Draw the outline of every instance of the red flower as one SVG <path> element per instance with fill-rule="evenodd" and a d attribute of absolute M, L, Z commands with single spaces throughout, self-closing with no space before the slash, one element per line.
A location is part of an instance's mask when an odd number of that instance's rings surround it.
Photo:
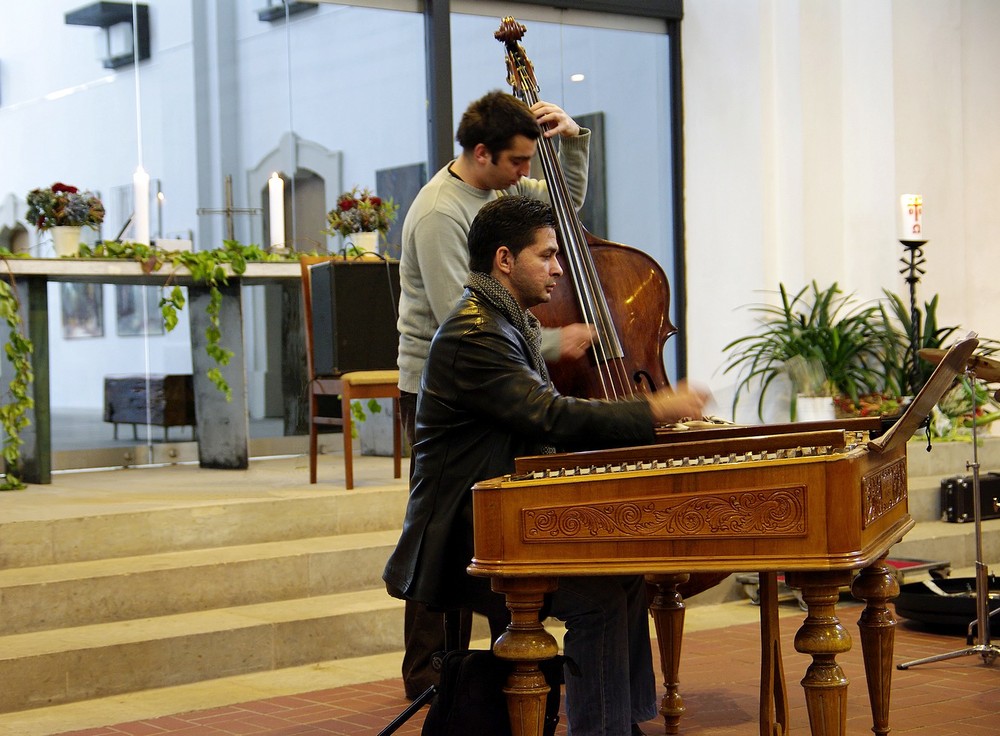
<path fill-rule="evenodd" d="M 79 192 L 78 188 L 70 185 L 66 185 L 58 182 L 53 184 L 51 188 L 53 192 L 61 192 L 73 194 Z"/>
<path fill-rule="evenodd" d="M 376 208 L 381 206 L 382 202 L 381 197 L 373 196 L 368 199 L 371 205 Z"/>
<path fill-rule="evenodd" d="M 350 197 L 344 197 L 338 202 L 338 206 L 340 210 L 345 211 L 352 209 L 356 206 L 357 203 L 356 200 Z"/>

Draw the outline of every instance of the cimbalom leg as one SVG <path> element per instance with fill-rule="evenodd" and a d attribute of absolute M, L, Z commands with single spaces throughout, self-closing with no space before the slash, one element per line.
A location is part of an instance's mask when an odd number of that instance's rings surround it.
<path fill-rule="evenodd" d="M 511 621 L 507 629 L 493 645 L 494 654 L 513 663 L 514 667 L 504 688 L 507 700 L 512 736 L 542 736 L 546 702 L 549 686 L 539 668 L 539 661 L 557 656 L 558 643 L 542 626 L 539 617 L 545 594 L 556 589 L 556 580 L 552 578 L 493 578 L 492 590 L 506 595 L 507 606 L 511 613 Z"/>
<path fill-rule="evenodd" d="M 851 571 L 787 572 L 786 579 L 790 586 L 801 588 L 804 602 L 808 605 L 808 614 L 795 636 L 794 645 L 798 652 L 811 655 L 812 661 L 801 683 L 804 689 L 812 736 L 846 736 L 847 691 L 848 681 L 835 656 L 851 649 L 852 644 L 850 635 L 836 616 L 836 605 L 841 587 L 850 584 Z"/>
<path fill-rule="evenodd" d="M 677 587 L 689 579 L 689 574 L 656 574 L 647 576 L 647 581 L 657 590 L 649 605 L 653 619 L 660 653 L 661 667 L 664 679 L 665 693 L 661 701 L 660 713 L 664 717 L 665 733 L 676 735 L 679 731 L 679 721 L 686 709 L 678 691 L 680 658 L 685 609 L 682 597 Z"/>
<path fill-rule="evenodd" d="M 858 574 L 852 585 L 852 594 L 867 603 L 858 621 L 873 719 L 873 733 L 877 736 L 883 736 L 889 733 L 890 690 L 893 665 L 894 638 L 896 621 L 886 603 L 900 594 L 899 585 L 884 557 Z"/>

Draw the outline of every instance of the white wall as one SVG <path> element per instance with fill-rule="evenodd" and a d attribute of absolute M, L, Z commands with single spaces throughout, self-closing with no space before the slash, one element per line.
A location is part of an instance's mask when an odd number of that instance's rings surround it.
<path fill-rule="evenodd" d="M 795 292 L 814 278 L 822 288 L 834 281 L 863 300 L 879 298 L 883 287 L 906 297 L 897 238 L 898 197 L 903 193 L 922 193 L 925 203 L 927 272 L 917 289 L 920 302 L 940 294 L 939 320 L 1000 339 L 996 262 L 994 201 L 1000 193 L 1000 89 L 994 76 L 1000 67 L 1000 3 L 980 0 L 688 0 L 683 23 L 689 366 L 691 376 L 711 385 L 721 414 L 728 417 L 735 376 L 722 374 L 724 345 L 755 327 L 744 305 L 772 299 L 780 281 Z M 755 396 L 740 402 L 740 420 L 754 421 Z M 784 407 L 777 404 L 765 418 L 779 420 Z"/>

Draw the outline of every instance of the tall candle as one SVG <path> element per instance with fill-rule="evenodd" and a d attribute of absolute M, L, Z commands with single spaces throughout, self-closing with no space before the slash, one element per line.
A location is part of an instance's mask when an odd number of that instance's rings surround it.
<path fill-rule="evenodd" d="M 901 219 L 900 239 L 914 241 L 926 239 L 923 232 L 922 196 L 918 194 L 903 194 L 900 199 Z"/>
<path fill-rule="evenodd" d="M 133 200 L 134 206 L 132 227 L 133 243 L 150 244 L 149 227 L 149 188 L 150 178 L 140 164 L 133 175 Z"/>
<path fill-rule="evenodd" d="M 285 239 L 284 210 L 284 194 L 283 181 L 276 171 L 268 180 L 269 202 L 270 242 L 271 247 L 284 247 Z"/>

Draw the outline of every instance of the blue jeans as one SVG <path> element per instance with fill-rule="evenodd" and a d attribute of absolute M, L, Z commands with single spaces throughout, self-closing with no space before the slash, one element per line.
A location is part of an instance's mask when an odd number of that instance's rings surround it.
<path fill-rule="evenodd" d="M 565 622 L 564 654 L 576 663 L 580 675 L 575 675 L 566 667 L 566 708 L 569 736 L 631 736 L 631 723 L 641 723 L 656 717 L 658 712 L 649 631 L 644 579 L 641 575 L 611 577 L 560 577 L 558 589 L 552 594 L 549 614 Z"/>

